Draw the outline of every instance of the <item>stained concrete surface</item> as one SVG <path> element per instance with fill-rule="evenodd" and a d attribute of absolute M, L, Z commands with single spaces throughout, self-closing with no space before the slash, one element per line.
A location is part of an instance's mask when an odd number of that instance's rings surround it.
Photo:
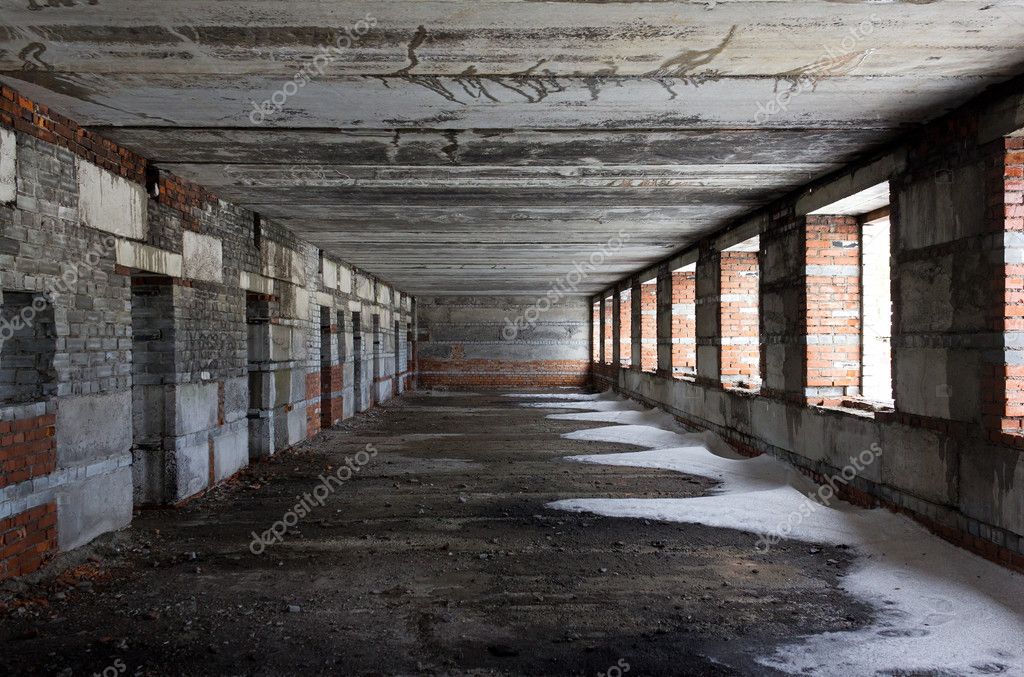
<path fill-rule="evenodd" d="M 0 674 L 137 674 L 142 675 L 207 674 L 256 675 L 317 674 L 607 674 L 612 666 L 629 664 L 631 675 L 698 675 L 771 674 L 753 660 L 800 635 L 865 626 L 872 612 L 837 588 L 852 559 L 846 549 L 783 542 L 766 555 L 755 552 L 750 534 L 723 529 L 566 513 L 545 509 L 547 501 L 577 497 L 686 497 L 708 493 L 714 482 L 667 471 L 578 464 L 563 459 L 571 454 L 625 451 L 632 447 L 560 439 L 559 435 L 591 425 L 544 418 L 554 410 L 519 407 L 519 401 L 495 393 L 438 397 L 415 392 L 350 421 L 293 450 L 251 467 L 234 481 L 176 510 L 143 511 L 126 531 L 105 536 L 87 548 L 65 555 L 42 573 L 0 587 Z M 253 531 L 264 531 L 317 485 L 319 475 L 333 471 L 369 444 L 379 452 L 284 537 L 257 557 L 249 549 Z"/>
<path fill-rule="evenodd" d="M 938 116 L 991 86 L 1021 74 L 1024 8 L 1018 0 L 764 2 L 760 0 L 625 2 L 464 2 L 413 0 L 275 3 L 262 0 L 146 2 L 131 0 L 9 0 L 0 4 L 0 81 L 157 162 L 159 168 L 199 182 L 219 196 L 280 222 L 314 245 L 413 294 L 541 294 L 625 227 L 632 235 L 617 257 L 585 280 L 580 290 L 597 294 L 627 273 L 653 264 L 750 212 L 893 141 L 909 127 Z"/>

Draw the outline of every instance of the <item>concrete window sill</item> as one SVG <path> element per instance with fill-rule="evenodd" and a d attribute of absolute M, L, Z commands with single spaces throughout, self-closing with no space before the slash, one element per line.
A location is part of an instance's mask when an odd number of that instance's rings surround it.
<path fill-rule="evenodd" d="M 850 398 L 837 405 L 812 405 L 812 408 L 828 411 L 834 411 L 852 415 L 864 418 L 875 419 L 878 414 L 891 414 L 895 412 L 892 404 L 878 402 L 854 398 Z"/>

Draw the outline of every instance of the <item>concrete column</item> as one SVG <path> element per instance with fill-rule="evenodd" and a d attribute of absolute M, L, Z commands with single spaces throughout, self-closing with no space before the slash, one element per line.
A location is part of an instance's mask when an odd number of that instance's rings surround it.
<path fill-rule="evenodd" d="M 1015 242 L 1017 233 L 1006 233 L 1004 159 L 1006 151 L 1001 141 L 958 159 L 955 165 L 945 158 L 918 167 L 891 182 L 892 207 L 891 226 L 893 245 L 893 386 L 896 410 L 903 418 L 946 419 L 963 422 L 980 422 L 983 417 L 990 431 L 999 432 L 1007 403 L 1004 383 L 1007 367 L 1005 341 L 1019 341 L 1017 331 L 1002 333 L 1008 319 L 1015 320 L 1015 312 L 1008 312 L 1006 300 L 1019 292 L 1007 292 L 1006 285 L 1015 283 L 1006 264 L 1006 242 Z"/>
<path fill-rule="evenodd" d="M 762 393 L 794 401 L 803 401 L 806 378 L 806 354 L 805 323 L 806 307 L 804 218 L 796 216 L 789 210 L 775 215 L 760 237 L 761 258 L 760 285 L 761 306 L 760 311 L 761 336 L 763 342 Z"/>
<path fill-rule="evenodd" d="M 606 307 L 606 299 L 602 296 L 599 300 L 599 325 L 600 329 L 599 338 L 599 363 L 605 364 L 609 356 L 606 349 L 606 337 L 609 330 L 606 315 L 608 310 Z"/>
<path fill-rule="evenodd" d="M 643 309 L 642 286 L 638 278 L 634 278 L 631 282 L 631 302 L 630 313 L 631 317 L 630 328 L 630 340 L 631 354 L 630 369 L 634 371 L 640 371 L 642 367 L 642 356 L 643 352 L 642 335 Z"/>
<path fill-rule="evenodd" d="M 667 265 L 659 266 L 656 285 L 656 318 L 655 322 L 656 330 L 656 373 L 663 377 L 671 377 L 673 365 L 673 276 Z"/>
<path fill-rule="evenodd" d="M 695 290 L 695 319 L 697 380 L 710 385 L 720 385 L 720 327 L 719 323 L 720 289 L 720 253 L 705 247 L 700 250 L 697 264 Z"/>

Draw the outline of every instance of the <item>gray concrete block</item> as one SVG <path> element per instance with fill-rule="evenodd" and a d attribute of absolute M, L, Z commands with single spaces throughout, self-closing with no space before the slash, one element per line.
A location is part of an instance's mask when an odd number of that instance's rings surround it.
<path fill-rule="evenodd" d="M 230 423 L 239 420 L 245 417 L 249 404 L 249 393 L 248 376 L 225 380 L 224 385 L 224 404 L 225 422 Z"/>
<path fill-rule="evenodd" d="M 179 437 L 214 428 L 218 426 L 218 388 L 216 383 L 191 383 L 175 385 L 175 423 L 174 434 Z"/>
<path fill-rule="evenodd" d="M 247 465 L 249 461 L 248 430 L 248 424 L 232 429 L 227 429 L 214 439 L 214 456 L 215 462 L 214 475 L 215 481 L 221 481 L 233 475 Z"/>
<path fill-rule="evenodd" d="M 58 468 L 65 468 L 113 455 L 127 453 L 132 443 L 132 402 L 130 390 L 106 394 L 61 398 L 57 406 L 56 433 L 57 461 Z"/>
<path fill-rule="evenodd" d="M 87 478 L 61 487 L 56 493 L 58 512 L 58 547 L 62 550 L 68 550 L 82 546 L 102 534 L 128 526 L 132 517 L 132 473 L 130 468 L 122 467 L 111 473 Z"/>
<path fill-rule="evenodd" d="M 206 439 L 190 442 L 182 438 L 177 439 L 174 452 L 174 458 L 171 468 L 174 478 L 174 495 L 168 497 L 169 501 L 176 502 L 194 495 L 208 487 L 210 458 L 209 443 Z"/>

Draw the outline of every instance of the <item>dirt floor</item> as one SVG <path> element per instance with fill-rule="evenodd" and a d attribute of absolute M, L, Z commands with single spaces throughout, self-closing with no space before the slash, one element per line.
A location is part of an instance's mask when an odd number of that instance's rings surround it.
<path fill-rule="evenodd" d="M 561 433 L 602 425 L 545 419 L 554 410 L 519 407 L 519 401 L 496 394 L 438 396 L 416 393 L 378 408 L 269 461 L 254 465 L 229 484 L 176 510 L 144 510 L 130 528 L 63 557 L 39 575 L 0 587 L 0 674 L 115 675 L 387 675 L 404 674 L 513 675 L 706 675 L 771 674 L 753 659 L 805 634 L 865 626 L 872 612 L 836 587 L 852 559 L 847 549 L 783 542 L 766 555 L 755 552 L 753 535 L 732 530 L 567 513 L 545 508 L 547 501 L 578 497 L 689 497 L 709 492 L 712 481 L 666 471 L 581 464 L 564 460 L 567 455 L 636 450 L 627 446 L 560 439 Z M 254 533 L 267 531 L 320 483 L 319 476 L 338 472 L 348 456 L 358 469 L 276 543 L 250 549 Z M 355 457 L 370 444 L 377 455 Z"/>

